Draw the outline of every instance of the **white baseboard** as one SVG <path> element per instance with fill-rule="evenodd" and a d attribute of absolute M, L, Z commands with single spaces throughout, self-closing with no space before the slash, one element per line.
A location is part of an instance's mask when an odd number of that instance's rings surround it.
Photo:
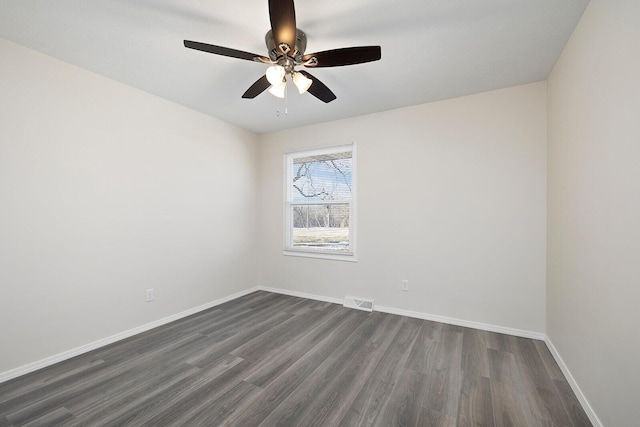
<path fill-rule="evenodd" d="M 565 363 L 549 337 L 547 335 L 544 340 L 551 353 L 564 375 L 567 381 L 575 394 L 581 405 L 594 427 L 603 427 L 603 425 L 599 419 L 572 375 L 569 369 Z"/>
<path fill-rule="evenodd" d="M 504 334 L 533 339 L 541 340 L 545 340 L 545 334 L 531 331 L 518 329 L 495 325 L 442 316 L 388 307 L 380 306 L 376 306 L 374 310 L 382 312 L 432 321 L 448 324 Z"/>
<path fill-rule="evenodd" d="M 319 295 L 311 294 L 283 289 L 263 286 L 259 286 L 258 289 L 263 291 L 275 293 L 285 295 L 303 298 L 325 302 L 333 303 L 342 305 L 344 299 L 338 298 L 328 297 Z"/>
<path fill-rule="evenodd" d="M 544 333 L 535 332 L 476 322 L 441 316 L 375 305 L 373 310 L 386 313 L 433 321 L 476 329 L 534 339 L 542 340 L 546 337 Z M 277 288 L 258 286 L 260 290 L 292 296 L 333 303 L 343 305 L 343 298 L 335 298 Z"/>
<path fill-rule="evenodd" d="M 2 373 L 0 373 L 0 383 L 4 382 L 17 377 L 74 357 L 135 335 L 200 312 L 259 290 L 257 286 L 202 305 L 149 323 L 90 343 L 46 358 Z"/>

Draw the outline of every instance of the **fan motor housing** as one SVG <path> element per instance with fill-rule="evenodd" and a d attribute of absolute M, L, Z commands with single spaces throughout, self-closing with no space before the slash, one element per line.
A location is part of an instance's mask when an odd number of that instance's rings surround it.
<path fill-rule="evenodd" d="M 295 61 L 300 62 L 303 55 L 306 49 L 307 43 L 307 37 L 305 33 L 300 29 L 296 29 L 296 39 L 295 44 L 290 55 Z M 269 55 L 270 59 L 275 62 L 283 55 L 276 46 L 274 38 L 271 29 L 265 34 L 265 41 Z"/>

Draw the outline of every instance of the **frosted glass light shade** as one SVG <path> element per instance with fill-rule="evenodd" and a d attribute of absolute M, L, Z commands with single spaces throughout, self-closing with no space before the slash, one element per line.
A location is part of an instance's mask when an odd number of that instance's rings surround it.
<path fill-rule="evenodd" d="M 292 79 L 294 83 L 298 89 L 299 93 L 302 94 L 307 91 L 313 82 L 312 80 L 308 78 L 303 74 L 299 72 L 294 72 L 293 75 Z"/>
<path fill-rule="evenodd" d="M 275 86 L 281 83 L 285 75 L 285 69 L 279 65 L 275 65 L 267 68 L 266 75 L 267 79 L 271 85 Z"/>
<path fill-rule="evenodd" d="M 280 84 L 273 85 L 269 88 L 269 92 L 273 95 L 279 98 L 284 98 L 285 96 L 286 82 L 283 78 L 280 83 Z"/>

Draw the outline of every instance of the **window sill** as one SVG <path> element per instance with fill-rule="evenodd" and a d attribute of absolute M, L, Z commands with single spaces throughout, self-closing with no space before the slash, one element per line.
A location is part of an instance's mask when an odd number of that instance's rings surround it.
<path fill-rule="evenodd" d="M 322 252 L 318 251 L 288 249 L 283 250 L 283 255 L 288 256 L 292 256 L 312 258 L 331 260 L 350 262 L 357 262 L 357 260 L 354 253 L 342 253 L 344 254 Z"/>

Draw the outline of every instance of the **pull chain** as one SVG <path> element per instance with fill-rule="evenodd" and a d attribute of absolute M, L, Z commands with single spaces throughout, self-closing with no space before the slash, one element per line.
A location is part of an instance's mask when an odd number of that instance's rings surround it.
<path fill-rule="evenodd" d="M 284 114 L 288 116 L 288 89 L 286 85 L 285 84 L 284 93 Z M 279 105 L 280 99 L 276 97 L 275 99 L 276 107 L 276 116 L 280 118 L 280 112 Z"/>
<path fill-rule="evenodd" d="M 285 108 L 284 106 L 285 115 L 289 114 L 288 113 L 288 107 L 287 109 L 288 101 L 288 89 L 286 85 L 285 87 L 285 99 L 284 97 L 285 103 Z"/>

